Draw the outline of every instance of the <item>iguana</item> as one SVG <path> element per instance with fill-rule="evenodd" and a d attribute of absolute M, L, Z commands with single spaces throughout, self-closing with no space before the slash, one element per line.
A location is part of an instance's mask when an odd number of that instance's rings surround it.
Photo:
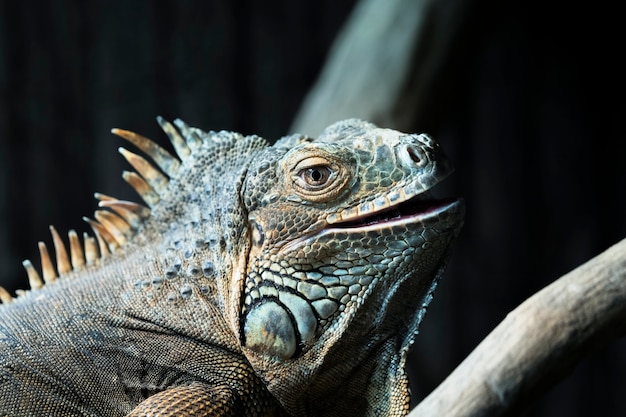
<path fill-rule="evenodd" d="M 113 129 L 155 162 L 121 148 L 120 152 L 138 172 L 124 172 L 123 177 L 136 189 L 148 206 L 96 194 L 101 208 L 89 222 L 95 236 L 84 235 L 83 243 L 73 230 L 68 233 L 69 246 L 51 226 L 56 262 L 52 261 L 45 243 L 39 243 L 43 280 L 30 261 L 23 262 L 32 288 L 13 297 L 0 289 L 0 416 L 405 416 L 409 409 L 409 392 L 405 366 L 406 357 L 463 219 L 463 202 L 459 199 L 434 199 L 429 191 L 452 171 L 436 143 L 428 135 L 403 133 L 354 119 L 331 124 L 316 140 L 299 134 L 284 137 L 271 146 L 263 138 L 230 132 L 205 132 L 177 120 L 173 123 L 157 118 L 179 157 L 143 136 L 121 129 Z"/>

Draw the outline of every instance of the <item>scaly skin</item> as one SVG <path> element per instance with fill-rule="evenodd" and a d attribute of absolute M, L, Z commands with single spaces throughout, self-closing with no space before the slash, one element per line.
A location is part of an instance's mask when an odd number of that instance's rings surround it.
<path fill-rule="evenodd" d="M 408 414 L 409 392 L 404 370 L 407 353 L 462 222 L 463 206 L 459 200 L 433 200 L 428 191 L 451 172 L 433 140 L 424 135 L 408 135 L 352 119 L 332 125 L 317 140 L 293 134 L 269 147 L 263 139 L 228 132 L 206 133 L 178 122 L 185 141 L 169 123 L 160 120 L 182 161 L 165 153 L 152 142 L 117 131 L 151 156 L 167 175 L 145 166 L 145 161 L 123 151 L 145 181 L 131 173 L 124 176 L 150 205 L 150 214 L 134 205 L 101 198 L 125 220 L 100 213 L 92 223 L 101 244 L 97 258 L 87 241 L 84 254 L 72 249 L 72 260 L 61 254 L 56 266 L 62 278 L 54 280 L 50 267 L 44 269 L 46 284 L 0 307 L 0 415 L 176 416 L 402 416 Z M 37 273 L 26 263 L 33 287 L 38 287 Z M 57 240 L 55 244 L 57 255 L 65 249 Z"/>

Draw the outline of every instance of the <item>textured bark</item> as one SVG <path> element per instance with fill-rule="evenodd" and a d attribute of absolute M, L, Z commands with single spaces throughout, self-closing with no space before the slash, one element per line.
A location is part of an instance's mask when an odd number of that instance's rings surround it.
<path fill-rule="evenodd" d="M 454 372 L 410 413 L 410 417 L 446 416 L 451 417 L 486 417 L 506 415 L 522 408 L 562 377 L 584 356 L 592 349 L 623 335 L 626 330 L 626 238 L 604 252 L 564 276 L 530 298 L 509 314 L 481 343 Z"/>

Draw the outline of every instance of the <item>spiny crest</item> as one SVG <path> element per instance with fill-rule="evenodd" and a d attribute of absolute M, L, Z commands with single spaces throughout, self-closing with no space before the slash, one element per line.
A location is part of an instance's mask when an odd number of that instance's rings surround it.
<path fill-rule="evenodd" d="M 50 226 L 55 255 L 55 263 L 52 259 L 45 242 L 38 242 L 42 276 L 38 272 L 30 260 L 23 261 L 31 290 L 39 289 L 46 283 L 53 282 L 59 277 L 74 271 L 79 271 L 97 263 L 100 259 L 108 257 L 135 235 L 140 226 L 150 217 L 151 211 L 159 202 L 167 187 L 170 180 L 175 177 L 183 161 L 192 154 L 192 150 L 200 146 L 204 139 L 212 137 L 198 128 L 191 127 L 178 118 L 174 122 L 175 126 L 159 116 L 157 120 L 162 129 L 168 136 L 179 158 L 174 156 L 150 139 L 126 130 L 114 128 L 111 132 L 131 143 L 151 158 L 156 166 L 141 156 L 120 147 L 119 151 L 136 171 L 123 171 L 122 178 L 131 185 L 142 198 L 148 207 L 129 201 L 122 200 L 99 193 L 95 193 L 100 209 L 95 211 L 93 218 L 84 217 L 83 220 L 91 226 L 94 236 L 84 233 L 82 244 L 75 230 L 68 231 L 69 251 L 60 235 L 54 227 Z M 0 302 L 9 303 L 14 299 L 5 288 L 0 287 Z M 23 295 L 26 290 L 18 290 L 17 295 Z"/>

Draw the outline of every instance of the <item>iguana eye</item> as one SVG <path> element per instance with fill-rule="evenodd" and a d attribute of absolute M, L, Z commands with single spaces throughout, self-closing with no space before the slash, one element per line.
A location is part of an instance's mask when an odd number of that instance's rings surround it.
<path fill-rule="evenodd" d="M 331 177 L 334 173 L 330 167 L 326 166 L 313 166 L 315 167 L 306 168 L 300 171 L 298 175 L 303 182 L 307 185 L 313 188 L 317 188 L 322 187 L 329 181 Z"/>
<path fill-rule="evenodd" d="M 341 161 L 320 156 L 318 151 L 318 155 L 310 156 L 306 157 L 295 162 L 290 169 L 291 187 L 300 197 L 313 202 L 324 202 L 332 200 L 344 189 L 350 178 L 350 172 Z"/>

